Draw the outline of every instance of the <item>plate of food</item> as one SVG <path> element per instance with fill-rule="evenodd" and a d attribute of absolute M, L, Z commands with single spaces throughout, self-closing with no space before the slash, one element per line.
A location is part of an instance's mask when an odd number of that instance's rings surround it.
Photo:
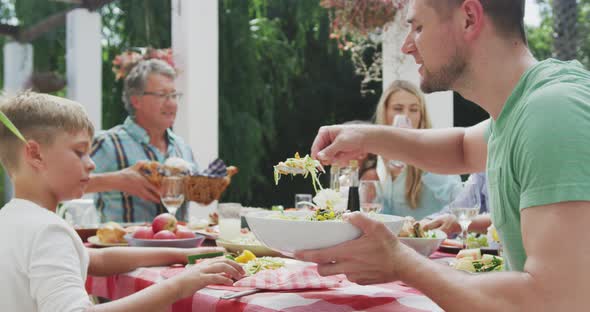
<path fill-rule="evenodd" d="M 243 233 L 237 238 L 231 240 L 217 239 L 216 242 L 217 246 L 223 247 L 229 252 L 237 254 L 241 254 L 244 250 L 248 250 L 258 257 L 267 256 L 274 257 L 281 256 L 281 254 L 265 246 L 259 241 L 256 238 L 252 232 L 246 232 L 248 233 Z"/>
<path fill-rule="evenodd" d="M 415 221 L 413 218 L 406 218 L 403 226 L 398 236 L 398 238 L 401 242 L 415 250 L 419 253 L 427 257 L 437 250 L 441 244 L 447 237 L 446 233 L 440 230 L 436 230 L 424 231 L 420 223 Z"/>
<path fill-rule="evenodd" d="M 499 245 L 495 242 L 490 243 L 488 237 L 485 235 L 474 233 L 469 233 L 467 237 L 465 246 L 462 241 L 457 239 L 446 239 L 440 244 L 439 251 L 456 254 L 462 250 L 466 248 L 471 249 L 475 248 L 479 248 L 483 254 L 498 255 L 499 249 Z"/>
<path fill-rule="evenodd" d="M 105 242 L 101 241 L 97 235 L 93 235 L 95 236 L 90 236 L 87 241 L 93 245 L 101 247 L 107 247 L 122 246 L 126 246 L 128 245 L 127 241 L 117 242 Z"/>
<path fill-rule="evenodd" d="M 451 260 L 449 263 L 455 269 L 473 273 L 480 273 L 496 271 L 504 271 L 504 259 L 496 255 L 486 254 L 482 254 L 482 251 L 478 248 L 474 248 L 472 249 L 463 249 L 457 254 L 456 258 Z"/>
<path fill-rule="evenodd" d="M 126 246 L 127 242 L 124 237 L 128 232 L 123 226 L 118 223 L 114 222 L 108 222 L 101 225 L 96 231 L 96 235 L 88 237 L 87 241 L 92 244 L 98 246 L 102 247 L 121 246 Z"/>

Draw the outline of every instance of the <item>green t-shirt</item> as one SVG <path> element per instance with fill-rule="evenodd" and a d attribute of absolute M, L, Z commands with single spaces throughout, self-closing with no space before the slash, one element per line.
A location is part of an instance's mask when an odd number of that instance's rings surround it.
<path fill-rule="evenodd" d="M 504 247 L 507 268 L 522 272 L 527 257 L 522 242 L 520 210 L 527 208 L 567 201 L 590 200 L 590 74 L 578 61 L 564 62 L 551 59 L 540 62 L 528 70 L 522 77 L 505 104 L 501 113 L 496 120 L 491 120 L 488 132 L 488 149 L 487 170 L 492 220 L 497 229 Z"/>

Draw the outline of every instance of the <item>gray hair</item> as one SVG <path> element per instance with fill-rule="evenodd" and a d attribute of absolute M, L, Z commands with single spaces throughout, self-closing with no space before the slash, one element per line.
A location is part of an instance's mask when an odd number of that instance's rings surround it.
<path fill-rule="evenodd" d="M 145 91 L 145 87 L 149 75 L 154 74 L 158 74 L 163 75 L 172 79 L 176 78 L 176 72 L 173 67 L 164 61 L 158 59 L 142 60 L 133 67 L 125 79 L 122 100 L 126 109 L 130 116 L 135 116 L 135 110 L 131 103 L 131 96 L 141 95 Z"/>

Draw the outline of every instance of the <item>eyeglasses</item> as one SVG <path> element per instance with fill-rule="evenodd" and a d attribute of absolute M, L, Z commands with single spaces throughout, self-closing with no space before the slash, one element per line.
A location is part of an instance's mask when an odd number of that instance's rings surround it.
<path fill-rule="evenodd" d="M 181 99 L 183 94 L 178 92 L 167 93 L 147 92 L 143 92 L 142 96 L 143 95 L 149 95 L 154 96 L 158 98 L 163 102 L 167 100 L 171 100 L 178 101 Z"/>

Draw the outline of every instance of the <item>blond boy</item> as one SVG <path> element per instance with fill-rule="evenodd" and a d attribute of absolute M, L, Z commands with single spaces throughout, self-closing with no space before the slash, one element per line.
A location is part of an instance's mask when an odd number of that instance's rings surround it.
<path fill-rule="evenodd" d="M 94 129 L 81 105 L 75 102 L 49 95 L 26 92 L 10 99 L 0 106 L 0 110 L 10 119 L 26 138 L 27 144 L 17 138 L 5 126 L 0 126 L 0 160 L 7 171 L 14 185 L 15 197 L 0 210 L 0 277 L 0 311 L 160 311 L 179 299 L 191 295 L 199 289 L 209 284 L 232 284 L 231 278 L 240 278 L 244 272 L 239 265 L 227 260 L 217 259 L 192 267 L 180 275 L 150 287 L 128 297 L 101 305 L 92 306 L 84 287 L 87 274 L 106 275 L 129 271 L 137 267 L 184 263 L 187 255 L 212 251 L 211 249 L 199 248 L 187 250 L 167 248 L 113 248 L 97 250 L 86 249 L 73 229 L 54 213 L 57 205 L 60 201 L 81 197 L 89 181 L 90 172 L 96 167 L 88 155 Z"/>

